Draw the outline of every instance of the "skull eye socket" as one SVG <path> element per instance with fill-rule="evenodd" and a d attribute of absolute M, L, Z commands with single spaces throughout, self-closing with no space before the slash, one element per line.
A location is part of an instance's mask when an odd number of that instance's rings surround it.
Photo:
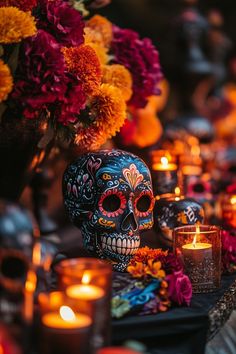
<path fill-rule="evenodd" d="M 118 195 L 113 194 L 106 197 L 105 198 L 102 203 L 102 206 L 105 211 L 110 212 L 114 212 L 118 210 L 120 208 L 121 204 L 121 200 Z"/>
<path fill-rule="evenodd" d="M 148 216 L 148 215 L 152 210 L 154 205 L 154 201 L 152 195 L 150 194 L 144 193 L 146 194 L 143 194 L 136 200 L 135 207 L 138 216 L 143 217 Z"/>
<path fill-rule="evenodd" d="M 98 204 L 99 208 L 99 209 L 103 215 L 110 217 L 115 217 L 123 213 L 124 210 L 126 205 L 126 201 L 125 197 L 120 191 L 116 190 L 110 191 L 112 190 L 108 190 L 102 195 L 100 200 Z"/>

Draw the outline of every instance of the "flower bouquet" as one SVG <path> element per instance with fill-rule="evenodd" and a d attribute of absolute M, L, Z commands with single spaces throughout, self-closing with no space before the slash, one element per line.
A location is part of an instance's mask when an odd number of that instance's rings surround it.
<path fill-rule="evenodd" d="M 140 39 L 136 32 L 115 26 L 105 18 L 97 15 L 85 20 L 81 11 L 85 12 L 88 1 L 38 0 L 0 0 L 0 159 L 1 163 L 0 184 L 0 196 L 16 198 L 23 186 L 22 181 L 26 176 L 25 171 L 31 172 L 45 156 L 45 147 L 59 139 L 67 144 L 75 144 L 81 152 L 98 149 L 107 139 L 112 137 L 119 131 L 127 116 L 128 107 L 144 107 L 150 95 L 159 94 L 158 85 L 161 77 L 158 53 L 148 38 Z M 94 1 L 95 7 L 99 5 L 99 1 Z M 39 148 L 39 154 L 34 155 Z"/>
<path fill-rule="evenodd" d="M 183 273 L 183 266 L 175 255 L 166 251 L 145 247 L 139 249 L 131 260 L 127 270 L 130 276 L 129 277 L 119 276 L 113 283 L 112 314 L 113 318 L 119 318 L 127 314 L 133 313 L 137 313 L 141 315 L 148 314 L 154 314 L 160 312 L 164 312 L 168 310 L 172 304 L 181 305 L 190 305 L 192 294 L 192 287 L 189 277 Z"/>

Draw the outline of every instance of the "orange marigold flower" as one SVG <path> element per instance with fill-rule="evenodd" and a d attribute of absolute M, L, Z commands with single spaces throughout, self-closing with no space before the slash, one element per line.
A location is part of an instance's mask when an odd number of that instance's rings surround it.
<path fill-rule="evenodd" d="M 130 265 L 127 267 L 127 271 L 134 277 L 135 277 L 139 278 L 142 277 L 146 275 L 145 266 L 142 262 L 136 262 L 132 265 Z"/>
<path fill-rule="evenodd" d="M 8 65 L 4 64 L 4 63 L 1 59 L 0 61 L 0 102 L 7 99 L 8 94 L 11 92 L 13 85 L 13 79 L 9 68 Z"/>
<path fill-rule="evenodd" d="M 91 46 L 87 45 L 82 45 L 78 47 L 72 47 L 68 48 L 64 47 L 62 50 L 65 60 L 68 71 L 69 71 L 78 76 L 81 81 L 85 94 L 89 95 L 95 92 L 98 88 L 101 82 L 102 75 L 100 62 L 97 56 L 95 50 Z"/>
<path fill-rule="evenodd" d="M 82 151 L 96 150 L 110 138 L 116 134 L 124 122 L 126 115 L 126 105 L 119 89 L 113 86 L 106 84 L 102 84 L 96 92 L 90 99 L 84 114 L 81 111 L 81 125 L 78 129 L 75 139 L 75 142 Z"/>
<path fill-rule="evenodd" d="M 126 117 L 126 105 L 121 93 L 119 89 L 111 85 L 107 84 L 102 84 L 97 92 L 91 98 L 89 104 L 92 116 L 95 117 L 93 125 L 100 129 L 103 129 L 107 134 L 107 138 L 110 138 L 116 134 L 120 129 L 123 124 Z"/>
<path fill-rule="evenodd" d="M 76 144 L 78 148 L 80 153 L 83 152 L 93 151 L 97 150 L 105 143 L 107 139 L 107 135 L 105 131 L 102 129 L 97 129 L 96 127 L 90 126 L 92 127 L 79 127 L 75 139 L 75 144 Z"/>
<path fill-rule="evenodd" d="M 22 39 L 36 34 L 36 26 L 34 17 L 28 12 L 24 12 L 15 7 L 0 7 L 0 43 L 16 43 L 21 41 Z"/>
<path fill-rule="evenodd" d="M 102 66 L 107 64 L 109 60 L 109 57 L 107 53 L 107 49 L 103 46 L 100 45 L 96 43 L 91 43 L 93 42 L 89 43 L 89 46 L 94 49 L 99 60 Z"/>
<path fill-rule="evenodd" d="M 98 15 L 94 15 L 93 17 L 86 22 L 86 27 L 88 27 L 92 29 L 96 32 L 101 34 L 102 40 L 105 47 L 109 47 L 112 40 L 112 23 L 105 18 L 105 17 Z"/>
<path fill-rule="evenodd" d="M 162 269 L 161 268 L 162 266 L 160 261 L 154 261 L 151 259 L 149 259 L 148 262 L 147 266 L 145 268 L 146 274 L 148 274 L 155 278 L 164 278 L 165 276 L 165 271 Z"/>
<path fill-rule="evenodd" d="M 107 65 L 103 67 L 103 73 L 102 82 L 110 84 L 120 89 L 123 95 L 125 101 L 127 101 L 131 98 L 132 94 L 132 78 L 130 72 L 122 65 L 118 64 L 115 64 L 111 65 Z"/>

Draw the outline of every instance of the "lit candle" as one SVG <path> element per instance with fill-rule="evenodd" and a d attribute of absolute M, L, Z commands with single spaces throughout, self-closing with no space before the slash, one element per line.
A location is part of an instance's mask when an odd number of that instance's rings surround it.
<path fill-rule="evenodd" d="M 196 285 L 196 289 L 200 280 L 204 289 L 204 282 L 206 286 L 213 282 L 213 265 L 212 258 L 213 254 L 212 249 L 212 244 L 205 242 L 199 242 L 200 236 L 200 228 L 198 224 L 196 227 L 196 233 L 192 243 L 189 243 L 182 246 L 183 261 L 184 261 L 186 273 L 188 274 L 193 286 L 194 291 Z"/>
<path fill-rule="evenodd" d="M 97 286 L 89 284 L 90 280 L 89 272 L 85 272 L 82 279 L 82 284 L 78 284 L 69 286 L 66 290 L 67 295 L 72 298 L 80 300 L 86 300 L 90 301 L 97 300 L 105 296 L 105 291 L 101 288 Z"/>
<path fill-rule="evenodd" d="M 90 326 L 92 321 L 90 317 L 86 315 L 82 314 L 75 314 L 73 310 L 68 306 L 61 306 L 59 310 L 59 312 L 51 312 L 47 313 L 42 316 L 42 322 L 46 327 L 60 329 L 72 329 L 85 328 Z"/>
<path fill-rule="evenodd" d="M 178 183 L 177 170 L 177 165 L 174 163 L 170 163 L 167 157 L 166 156 L 162 156 L 159 163 L 155 163 L 152 165 L 153 183 L 154 194 L 157 195 L 162 195 L 168 193 L 173 193 L 175 188 L 176 187 Z"/>
<path fill-rule="evenodd" d="M 172 171 L 177 170 L 177 165 L 173 163 L 169 163 L 168 157 L 164 156 L 162 158 L 161 156 L 160 163 L 156 163 L 152 165 L 153 170 L 158 171 Z"/>
<path fill-rule="evenodd" d="M 59 311 L 54 311 L 46 313 L 42 316 L 43 333 L 42 350 L 43 353 L 52 354 L 62 354 L 66 353 L 71 354 L 79 354 L 77 353 L 85 354 L 90 353 L 89 346 L 91 326 L 92 322 L 91 318 L 87 315 L 79 313 L 75 313 L 69 306 L 64 306 L 64 305 L 59 308 Z"/>

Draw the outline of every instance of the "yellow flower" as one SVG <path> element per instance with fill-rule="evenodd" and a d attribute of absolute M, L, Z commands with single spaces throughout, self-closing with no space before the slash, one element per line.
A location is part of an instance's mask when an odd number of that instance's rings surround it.
<path fill-rule="evenodd" d="M 89 42 L 91 43 L 87 43 L 96 53 L 97 56 L 102 66 L 107 64 L 109 60 L 109 57 L 107 53 L 107 49 L 103 46 L 96 43 Z"/>
<path fill-rule="evenodd" d="M 97 36 L 98 39 L 97 40 L 102 42 L 105 47 L 109 47 L 112 40 L 112 23 L 105 18 L 105 17 L 98 15 L 94 15 L 93 17 L 86 22 L 86 27 L 88 27 L 94 31 L 94 32 L 93 36 Z"/>
<path fill-rule="evenodd" d="M 13 79 L 9 68 L 1 59 L 0 62 L 0 102 L 6 100 L 8 95 L 11 91 L 13 86 Z"/>
<path fill-rule="evenodd" d="M 78 47 L 72 47 L 68 48 L 64 47 L 62 50 L 65 60 L 68 71 L 69 71 L 77 75 L 81 81 L 84 91 L 88 96 L 98 89 L 101 82 L 101 75 L 102 77 L 101 69 L 101 65 L 96 53 L 92 47 L 88 45 L 82 45 Z"/>
<path fill-rule="evenodd" d="M 149 259 L 145 271 L 146 269 L 146 274 L 148 274 L 155 278 L 164 278 L 165 276 L 165 271 L 161 269 L 161 265 L 162 266 L 160 261 L 154 261 L 151 259 Z"/>
<path fill-rule="evenodd" d="M 136 262 L 132 265 L 130 265 L 127 267 L 127 271 L 134 277 L 135 277 L 139 278 L 142 277 L 146 275 L 145 269 L 145 265 L 141 262 Z"/>
<path fill-rule="evenodd" d="M 83 117 L 81 125 L 78 129 L 75 139 L 75 142 L 81 151 L 97 150 L 102 145 L 110 138 L 116 134 L 123 124 L 126 116 L 126 105 L 119 89 L 113 86 L 106 84 L 102 84 L 96 92 L 90 99 L 86 110 L 88 113 L 87 122 L 86 119 L 86 113 Z"/>
<path fill-rule="evenodd" d="M 132 78 L 130 72 L 122 65 L 118 64 L 115 64 L 111 65 L 107 65 L 103 67 L 103 77 L 102 79 L 103 83 L 107 83 L 112 85 L 120 89 L 123 95 L 125 101 L 127 101 L 131 98 L 132 92 Z"/>
<path fill-rule="evenodd" d="M 116 134 L 120 129 L 123 124 L 126 117 L 126 105 L 121 93 L 119 89 L 111 85 L 107 84 L 102 84 L 96 94 L 91 97 L 89 104 L 92 115 L 96 118 L 93 122 L 93 125 L 100 129 L 103 129 L 107 134 L 107 138 L 110 138 Z"/>
<path fill-rule="evenodd" d="M 15 7 L 0 7 L 0 43 L 16 43 L 21 41 L 22 39 L 36 34 L 36 26 L 34 17 L 28 12 L 24 12 Z"/>

